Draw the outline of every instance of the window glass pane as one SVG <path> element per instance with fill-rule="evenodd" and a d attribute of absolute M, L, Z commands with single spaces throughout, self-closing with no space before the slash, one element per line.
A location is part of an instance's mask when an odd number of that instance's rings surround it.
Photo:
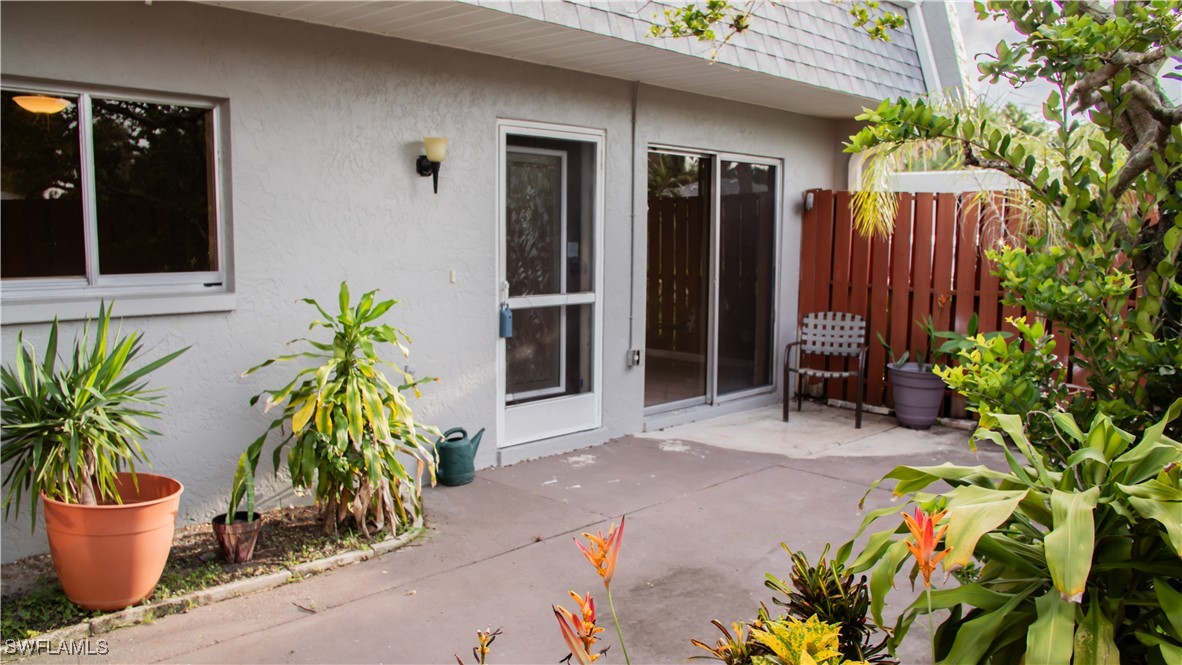
<path fill-rule="evenodd" d="M 590 304 L 539 308 L 526 308 L 514 310 L 514 335 L 506 340 L 506 402 L 510 405 L 555 397 L 591 392 L 592 361 L 591 351 L 593 308 Z"/>
<path fill-rule="evenodd" d="M 772 384 L 773 298 L 774 294 L 776 169 L 772 166 L 724 161 L 721 165 L 721 194 L 718 299 L 718 346 L 717 383 L 719 395 Z"/>
<path fill-rule="evenodd" d="M 509 283 L 511 296 L 592 292 L 592 253 L 594 221 L 594 184 L 595 147 L 592 143 L 510 135 L 508 142 L 506 194 L 506 278 Z"/>
<path fill-rule="evenodd" d="M 0 124 L 3 128 L 0 150 L 0 276 L 6 279 L 13 278 L 85 276 L 83 208 L 81 196 L 77 97 L 52 97 L 70 102 L 57 113 L 33 112 L 21 107 L 14 98 L 33 94 L 4 90 L 0 102 Z"/>
<path fill-rule="evenodd" d="M 92 102 L 97 211 L 99 268 L 102 275 L 125 274 L 217 271 L 217 261 L 211 149 L 211 110 L 177 105 L 93 98 Z"/>
<path fill-rule="evenodd" d="M 710 239 L 712 163 L 710 158 L 650 152 L 648 160 L 648 227 L 645 407 L 706 396 L 707 384 L 707 346 L 709 337 Z"/>

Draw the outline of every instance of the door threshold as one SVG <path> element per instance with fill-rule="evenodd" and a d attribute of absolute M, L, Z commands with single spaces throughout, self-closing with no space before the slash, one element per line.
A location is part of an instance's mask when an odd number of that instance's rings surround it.
<path fill-rule="evenodd" d="M 780 403 L 780 396 L 772 391 L 751 396 L 733 399 L 720 404 L 705 404 L 651 414 L 646 413 L 642 431 L 651 432 L 716 417 L 776 404 Z"/>

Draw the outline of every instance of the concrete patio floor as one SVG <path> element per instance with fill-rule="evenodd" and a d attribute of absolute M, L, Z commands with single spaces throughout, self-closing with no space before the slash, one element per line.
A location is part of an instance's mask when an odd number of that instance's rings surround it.
<path fill-rule="evenodd" d="M 566 590 L 589 591 L 597 598 L 609 663 L 623 663 L 600 580 L 570 540 L 582 531 L 603 529 L 626 513 L 629 520 L 612 589 L 633 663 L 678 663 L 695 654 L 690 637 L 713 643 L 718 634 L 708 621 L 752 619 L 761 601 L 771 606 L 771 594 L 762 584 L 767 571 L 786 578 L 790 565 L 780 541 L 815 558 L 827 540 L 839 545 L 854 533 L 860 521 L 856 505 L 870 483 L 897 464 L 975 463 L 966 443 L 969 432 L 939 428 L 920 433 L 896 427 L 892 418 L 867 414 L 862 430 L 854 430 L 852 412 L 810 405 L 785 425 L 774 407 L 632 437 L 562 455 L 480 472 L 469 486 L 436 488 L 425 492 L 430 532 L 407 548 L 300 582 L 104 635 L 110 654 L 87 662 L 302 663 L 450 663 L 456 654 L 470 662 L 475 630 L 488 626 L 504 628 L 491 653 L 491 663 L 556 663 L 567 653 L 550 608 L 556 602 L 572 606 Z M 926 622 L 917 620 L 901 655 L 903 663 L 929 663 Z M 888 491 L 873 492 L 867 508 L 890 505 Z M 912 596 L 902 575 L 894 611 Z M 1001 458 L 983 453 L 979 461 L 994 465 Z"/>

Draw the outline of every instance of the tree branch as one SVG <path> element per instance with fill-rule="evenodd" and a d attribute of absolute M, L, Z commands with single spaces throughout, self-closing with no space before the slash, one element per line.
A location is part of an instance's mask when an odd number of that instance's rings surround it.
<path fill-rule="evenodd" d="M 1138 53 L 1131 53 L 1127 51 L 1117 51 L 1105 58 L 1108 62 L 1131 67 L 1151 64 L 1160 60 L 1164 60 L 1167 56 L 1166 47 L 1159 47 L 1149 51 Z"/>
<path fill-rule="evenodd" d="M 1124 84 L 1123 89 L 1127 91 L 1135 98 L 1144 104 L 1144 110 L 1165 125 L 1173 125 L 1182 123 L 1182 105 L 1169 107 L 1164 104 L 1162 98 L 1139 81 L 1132 80 Z"/>

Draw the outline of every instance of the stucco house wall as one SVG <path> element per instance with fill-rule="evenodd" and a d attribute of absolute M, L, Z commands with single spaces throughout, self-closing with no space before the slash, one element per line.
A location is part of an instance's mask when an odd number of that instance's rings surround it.
<path fill-rule="evenodd" d="M 156 471 L 175 476 L 187 486 L 181 505 L 181 522 L 203 520 L 222 511 L 234 463 L 241 450 L 264 429 L 269 417 L 247 403 L 250 396 L 290 378 L 290 366 L 242 378 L 241 371 L 284 351 L 284 342 L 304 335 L 313 310 L 297 300 L 308 296 L 333 304 L 339 282 L 347 279 L 355 293 L 374 288 L 403 301 L 388 317 L 414 337 L 410 365 L 416 373 L 441 377 L 414 406 L 422 422 L 487 430 L 477 461 L 480 468 L 596 443 L 644 428 L 643 369 L 626 366 L 626 351 L 644 345 L 646 152 L 649 143 L 750 154 L 784 159 L 777 348 L 794 334 L 801 191 L 833 185 L 842 168 L 843 123 L 531 64 L 208 6 L 178 3 L 3 3 L 0 7 L 0 65 L 4 76 L 220 98 L 228 104 L 224 162 L 234 307 L 231 311 L 129 317 L 123 325 L 142 329 L 152 357 L 191 344 L 193 349 L 153 376 L 153 384 L 168 389 L 160 436 L 146 443 Z M 603 427 L 599 430 L 497 451 L 496 185 L 498 117 L 606 129 L 606 206 L 604 242 Z M 413 166 L 424 135 L 443 135 L 451 139 L 437 196 Z M 23 516 L 4 522 L 3 561 L 46 549 L 42 531 L 31 536 Z M 45 341 L 46 323 L 3 325 L 2 350 L 9 359 L 19 331 L 39 346 Z M 726 407 L 733 410 L 776 399 L 767 395 Z M 80 323 L 63 322 L 63 339 L 72 338 Z M 291 500 L 289 493 L 271 492 L 271 502 Z"/>

